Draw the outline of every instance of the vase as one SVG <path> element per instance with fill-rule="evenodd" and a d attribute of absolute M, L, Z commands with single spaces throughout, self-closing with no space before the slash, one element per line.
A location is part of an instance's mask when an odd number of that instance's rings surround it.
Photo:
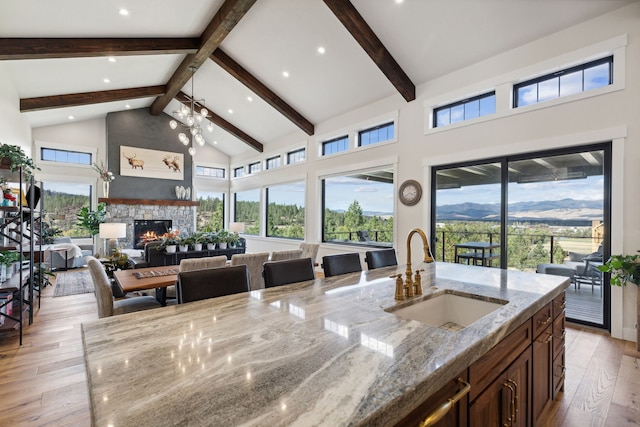
<path fill-rule="evenodd" d="M 182 252 L 187 252 L 189 248 L 189 246 L 187 245 L 179 245 L 179 251 Z"/>
<path fill-rule="evenodd" d="M 103 181 L 103 196 L 104 198 L 108 198 L 109 196 L 109 181 Z"/>
<path fill-rule="evenodd" d="M 176 245 L 168 245 L 165 247 L 165 251 L 168 253 L 175 253 L 176 251 Z"/>

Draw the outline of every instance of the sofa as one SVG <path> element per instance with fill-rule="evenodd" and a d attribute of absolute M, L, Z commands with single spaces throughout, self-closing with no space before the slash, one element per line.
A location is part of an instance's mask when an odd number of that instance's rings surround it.
<path fill-rule="evenodd" d="M 47 251 L 49 255 L 50 269 L 56 269 L 77 268 L 86 266 L 87 264 L 85 257 L 95 254 L 93 244 L 83 244 L 77 245 L 73 243 L 70 237 L 56 237 Z"/>

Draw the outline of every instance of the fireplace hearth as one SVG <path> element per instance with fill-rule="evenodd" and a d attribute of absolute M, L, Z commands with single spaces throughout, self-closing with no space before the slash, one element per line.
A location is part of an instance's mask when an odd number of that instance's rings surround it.
<path fill-rule="evenodd" d="M 172 220 L 134 220 L 133 233 L 134 239 L 133 248 L 138 249 L 143 249 L 145 244 L 147 242 L 159 239 L 163 234 L 172 229 Z"/>

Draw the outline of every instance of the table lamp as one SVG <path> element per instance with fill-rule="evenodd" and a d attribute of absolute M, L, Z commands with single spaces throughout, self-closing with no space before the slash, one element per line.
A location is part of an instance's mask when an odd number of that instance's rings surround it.
<path fill-rule="evenodd" d="M 230 222 L 229 227 L 229 231 L 232 232 L 240 233 L 244 233 L 245 229 L 245 223 L 243 222 Z"/>
<path fill-rule="evenodd" d="M 105 255 L 107 257 L 112 255 L 113 250 L 117 248 L 117 239 L 126 237 L 126 223 L 100 223 L 99 226 L 99 237 L 105 239 L 105 246 L 106 244 Z"/>

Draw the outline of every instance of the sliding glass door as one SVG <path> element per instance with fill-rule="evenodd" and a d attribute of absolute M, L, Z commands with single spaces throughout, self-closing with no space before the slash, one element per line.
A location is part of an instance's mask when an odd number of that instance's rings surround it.
<path fill-rule="evenodd" d="M 572 281 L 567 293 L 567 317 L 573 321 L 609 329 L 609 288 L 603 285 L 603 278 L 597 268 L 609 255 L 609 229 L 610 143 L 576 149 L 552 151 L 452 165 L 445 165 L 433 168 L 432 214 L 435 219 L 432 234 L 435 238 L 434 253 L 438 261 L 453 262 L 497 267 L 564 276 Z M 483 243 L 475 249 L 469 243 Z"/>

